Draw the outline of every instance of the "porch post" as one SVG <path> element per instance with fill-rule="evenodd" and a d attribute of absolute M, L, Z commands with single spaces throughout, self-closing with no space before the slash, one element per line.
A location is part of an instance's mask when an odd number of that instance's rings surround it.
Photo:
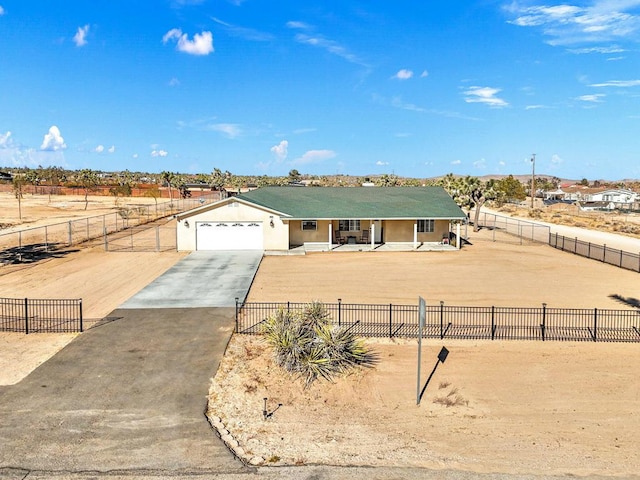
<path fill-rule="evenodd" d="M 413 248 L 416 249 L 417 249 L 418 245 L 417 238 L 417 221 L 415 221 L 413 227 Z"/>
<path fill-rule="evenodd" d="M 371 221 L 370 226 L 371 231 L 370 236 L 371 249 L 373 250 L 374 249 L 375 241 L 375 223 L 372 222 L 374 221 Z"/>
<path fill-rule="evenodd" d="M 459 250 L 461 247 L 460 225 L 460 224 L 461 223 L 457 223 L 456 226 L 456 248 Z"/>
<path fill-rule="evenodd" d="M 328 249 L 331 250 L 332 248 L 332 222 L 330 219 L 329 223 L 328 234 Z"/>

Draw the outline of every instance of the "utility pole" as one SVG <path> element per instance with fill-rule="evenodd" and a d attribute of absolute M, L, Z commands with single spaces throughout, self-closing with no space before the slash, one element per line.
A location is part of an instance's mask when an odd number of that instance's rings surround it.
<path fill-rule="evenodd" d="M 532 166 L 531 188 L 530 195 L 531 193 L 531 208 L 533 211 L 534 207 L 534 201 L 536 192 L 535 179 L 535 160 L 536 154 L 534 153 L 531 158 Z"/>

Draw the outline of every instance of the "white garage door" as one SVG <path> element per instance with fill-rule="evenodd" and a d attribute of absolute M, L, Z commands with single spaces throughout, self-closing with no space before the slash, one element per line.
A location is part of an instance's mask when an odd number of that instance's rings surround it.
<path fill-rule="evenodd" d="M 261 222 L 196 222 L 196 250 L 263 250 L 263 231 Z"/>

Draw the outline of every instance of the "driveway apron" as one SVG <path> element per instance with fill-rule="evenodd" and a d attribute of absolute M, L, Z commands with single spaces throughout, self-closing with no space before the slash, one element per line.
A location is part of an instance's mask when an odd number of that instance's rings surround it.
<path fill-rule="evenodd" d="M 209 306 L 213 298 L 207 291 L 225 292 L 225 275 L 192 277 L 202 270 L 198 266 L 190 268 L 192 275 L 185 275 L 183 264 L 175 267 L 179 275 L 170 271 L 157 280 L 160 284 L 155 291 L 170 299 L 173 295 L 165 290 L 167 277 L 179 292 L 202 283 L 206 285 L 203 306 L 160 308 L 156 302 L 153 308 L 118 308 L 100 324 L 81 335 L 18 384 L 0 388 L 0 469 L 15 468 L 31 471 L 85 472 L 90 471 L 151 471 L 169 473 L 238 473 L 246 469 L 231 454 L 210 427 L 204 415 L 210 378 L 215 374 L 234 327 L 234 308 Z M 247 292 L 260 259 L 251 274 L 244 277 Z M 145 297 L 149 302 L 149 289 L 144 289 Z M 219 302 L 235 303 L 218 297 Z"/>

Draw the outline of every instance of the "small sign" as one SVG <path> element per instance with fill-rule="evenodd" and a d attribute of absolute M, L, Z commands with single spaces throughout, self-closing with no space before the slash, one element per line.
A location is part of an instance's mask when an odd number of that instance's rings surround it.
<path fill-rule="evenodd" d="M 447 348 L 443 346 L 441 350 L 438 355 L 438 360 L 442 363 L 444 363 L 449 353 L 448 349 L 445 349 Z"/>

